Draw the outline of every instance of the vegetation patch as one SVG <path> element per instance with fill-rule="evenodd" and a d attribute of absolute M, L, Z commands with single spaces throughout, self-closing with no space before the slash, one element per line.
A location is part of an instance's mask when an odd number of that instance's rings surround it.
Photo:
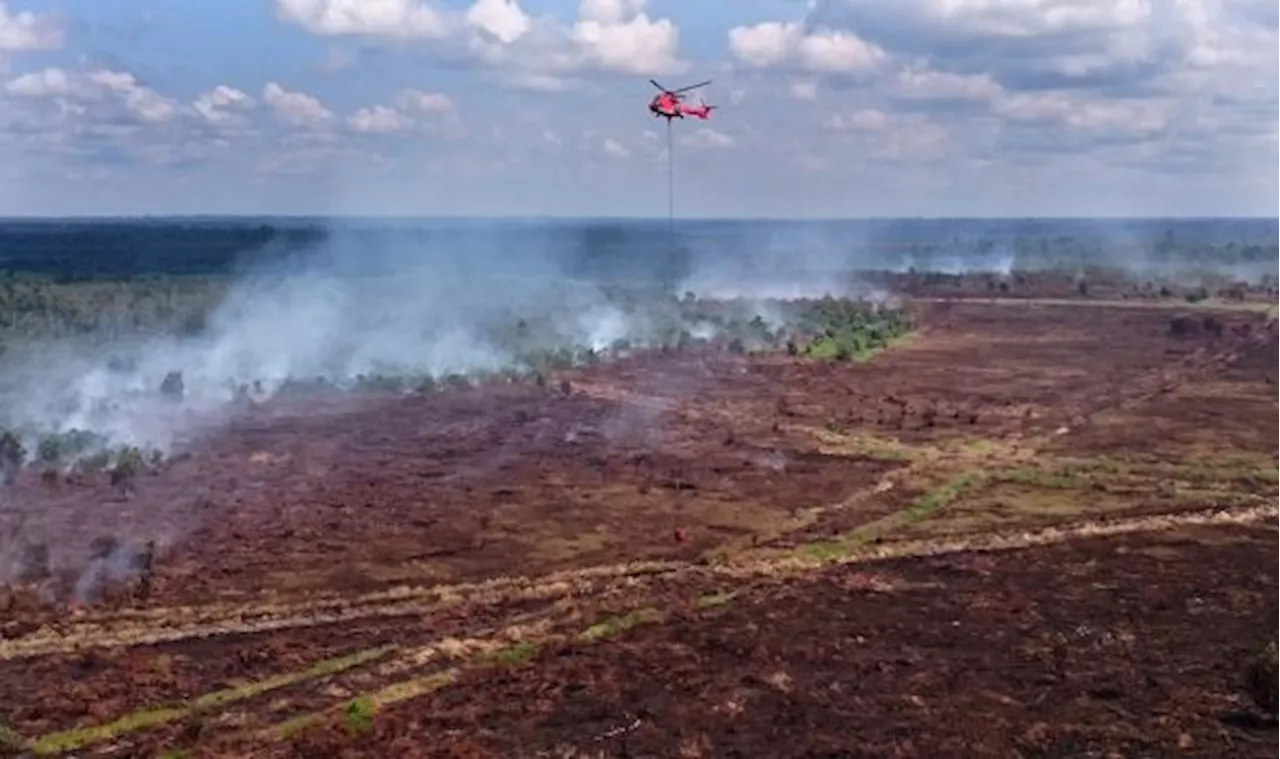
<path fill-rule="evenodd" d="M 826 455 L 863 457 L 888 462 L 908 462 L 936 454 L 937 450 L 930 446 L 905 444 L 893 438 L 867 434 L 852 434 L 847 431 L 847 427 L 841 420 L 832 418 L 821 428 L 805 428 L 821 442 L 818 451 Z"/>
<path fill-rule="evenodd" d="M 377 707 L 373 699 L 367 696 L 362 696 L 348 701 L 343 710 L 345 726 L 350 733 L 355 734 L 365 733 L 371 730 L 373 726 L 373 720 Z"/>
<path fill-rule="evenodd" d="M 969 489 L 985 481 L 989 475 L 981 471 L 972 471 L 959 475 L 940 487 L 921 495 L 907 508 L 862 526 L 834 540 L 819 541 L 805 545 L 799 550 L 803 556 L 821 561 L 830 561 L 844 556 L 872 540 L 883 537 L 895 530 L 931 517 L 938 511 L 957 500 Z"/>
<path fill-rule="evenodd" d="M 347 730 L 354 732 L 365 732 L 372 728 L 373 719 L 378 712 L 390 705 L 425 695 L 453 683 L 459 674 L 457 668 L 397 682 L 376 691 L 358 696 L 335 707 L 300 715 L 265 729 L 263 736 L 271 739 L 286 740 L 295 737 L 335 716 L 339 716 Z"/>
<path fill-rule="evenodd" d="M 236 687 L 203 695 L 182 706 L 164 707 L 136 712 L 108 723 L 50 734 L 34 740 L 29 747 L 33 753 L 43 755 L 63 753 L 113 739 L 125 734 L 177 721 L 197 712 L 212 710 L 230 703 L 246 700 L 262 693 L 311 679 L 330 676 L 382 657 L 394 650 L 395 646 L 386 646 L 320 662 L 303 671 L 282 674 Z"/>
<path fill-rule="evenodd" d="M 699 596 L 695 601 L 694 605 L 695 609 L 704 610 L 715 608 L 728 604 L 738 595 L 736 591 L 717 591 Z"/>
<path fill-rule="evenodd" d="M 816 333 L 798 352 L 814 358 L 838 361 L 867 361 L 882 351 L 899 343 L 914 326 L 911 316 L 904 311 L 872 310 L 854 302 L 826 298 L 813 304 L 801 315 L 801 324 Z"/>
<path fill-rule="evenodd" d="M 1058 471 L 1029 467 L 1017 467 L 1017 468 L 1001 470 L 991 473 L 989 479 L 996 482 L 1017 484 L 1057 490 L 1063 490 L 1080 488 L 1088 485 L 1088 480 L 1074 473 L 1063 471 Z"/>
<path fill-rule="evenodd" d="M 540 650 L 540 642 L 526 640 L 498 650 L 481 654 L 481 660 L 508 665 L 520 664 L 531 660 Z"/>
<path fill-rule="evenodd" d="M 20 748 L 22 744 L 22 740 L 20 735 L 6 724 L 0 723 L 0 747 L 15 748 Z"/>
<path fill-rule="evenodd" d="M 578 635 L 578 641 L 588 643 L 593 643 L 617 635 L 642 624 L 660 621 L 664 617 L 661 612 L 652 608 L 643 608 L 624 615 L 609 617 L 589 627 Z"/>

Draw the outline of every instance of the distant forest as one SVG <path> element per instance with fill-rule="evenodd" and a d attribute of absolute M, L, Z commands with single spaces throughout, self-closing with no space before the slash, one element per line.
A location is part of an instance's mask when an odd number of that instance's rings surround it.
<path fill-rule="evenodd" d="M 624 277 L 657 271 L 677 276 L 695 259 L 708 264 L 770 259 L 784 263 L 792 256 L 803 259 L 807 267 L 855 268 L 962 267 L 1002 258 L 1021 268 L 1088 265 L 1274 268 L 1280 253 L 1276 219 L 1061 220 L 1049 219 L 972 220 L 924 219 L 838 221 L 680 220 L 672 231 L 664 220 L 467 220 L 177 219 L 0 220 L 0 268 L 9 276 L 35 275 L 61 280 L 145 278 L 149 276 L 216 276 L 295 255 L 338 250 L 357 272 L 363 260 L 389 261 L 388 251 L 416 256 L 491 255 L 517 262 L 524 254 L 550 256 L 570 272 Z"/>

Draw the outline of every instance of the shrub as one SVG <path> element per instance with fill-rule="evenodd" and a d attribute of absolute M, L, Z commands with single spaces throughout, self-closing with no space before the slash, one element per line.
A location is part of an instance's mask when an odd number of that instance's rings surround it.
<path fill-rule="evenodd" d="M 1277 642 L 1272 640 L 1251 661 L 1246 674 L 1246 691 L 1257 707 L 1272 717 L 1277 717 L 1278 693 Z"/>
<path fill-rule="evenodd" d="M 167 373 L 162 382 L 159 389 L 161 395 L 165 398 L 174 401 L 181 401 L 184 396 L 185 390 L 182 372 L 174 370 Z"/>

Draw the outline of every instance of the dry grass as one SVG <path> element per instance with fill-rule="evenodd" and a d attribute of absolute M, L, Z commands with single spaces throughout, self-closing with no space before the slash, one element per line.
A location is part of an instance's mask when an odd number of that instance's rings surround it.
<path fill-rule="evenodd" d="M 1258 452 L 1214 458 L 1188 443 L 1153 456 L 1089 457 L 1054 448 L 1060 435 L 1018 439 L 950 437 L 916 445 L 862 431 L 852 434 L 804 425 L 781 425 L 780 434 L 806 437 L 824 454 L 897 463 L 882 479 L 837 501 L 781 516 L 761 504 L 714 504 L 688 514 L 751 530 L 750 537 L 726 541 L 696 561 L 673 560 L 602 564 L 532 577 L 499 577 L 472 583 L 412 584 L 354 596 L 312 596 L 305 600 L 90 612 L 78 618 L 0 642 L 0 661 L 92 648 L 122 647 L 420 615 L 427 625 L 443 619 L 438 639 L 424 645 L 377 648 L 194 698 L 180 705 L 160 705 L 102 724 L 46 735 L 26 743 L 0 728 L 0 742 L 24 744 L 34 753 L 62 753 L 114 741 L 126 744 L 126 736 L 179 721 L 195 713 L 223 711 L 287 686 L 322 682 L 340 673 L 347 695 L 329 697 L 330 705 L 264 727 L 261 720 L 248 732 L 254 739 L 278 741 L 334 719 L 374 720 L 379 709 L 452 685 L 469 667 L 536 666 L 539 653 L 551 645 L 592 645 L 647 624 L 659 624 L 680 610 L 660 608 L 673 582 L 704 592 L 690 597 L 693 611 L 710 613 L 749 592 L 749 582 L 800 575 L 830 566 L 966 552 L 1015 550 L 1078 539 L 1144 532 L 1170 532 L 1205 526 L 1273 522 L 1277 519 L 1275 460 Z M 883 511 L 904 492 L 922 494 L 904 508 L 831 538 L 783 550 L 751 548 L 755 540 L 791 536 L 832 515 Z M 606 534 L 559 535 L 529 533 L 542 558 L 570 560 L 607 551 Z M 1092 413 L 1095 419 L 1125 418 L 1117 411 L 1138 396 L 1125 396 Z M 887 593 L 902 589 L 890 579 L 865 575 L 864 589 Z M 1168 514 L 1133 516 L 1124 512 L 1157 497 Z M 501 621 L 482 627 L 461 623 L 472 610 Z M 609 385 L 578 387 L 611 398 L 623 391 Z M 1231 396 L 1231 387 L 1201 389 L 1201 395 Z M 681 753 L 702 756 L 704 747 L 692 740 Z M 629 510 L 636 502 L 617 500 L 614 508 Z M 628 402 L 654 400 L 628 394 Z M 241 741 L 245 732 L 221 738 Z M 415 577 L 421 583 L 430 566 Z"/>
<path fill-rule="evenodd" d="M 104 724 L 50 734 L 31 741 L 27 747 L 37 755 L 61 754 L 119 738 L 130 733 L 178 721 L 200 712 L 210 712 L 264 693 L 306 681 L 328 677 L 375 660 L 391 652 L 395 647 L 382 647 L 319 662 L 302 671 L 280 674 L 233 688 L 212 692 L 196 698 L 181 706 L 162 707 L 135 712 Z"/>

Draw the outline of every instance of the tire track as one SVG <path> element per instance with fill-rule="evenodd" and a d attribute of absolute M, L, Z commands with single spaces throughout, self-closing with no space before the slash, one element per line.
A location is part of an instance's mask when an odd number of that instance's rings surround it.
<path fill-rule="evenodd" d="M 751 569 L 753 559 L 744 555 L 740 561 L 731 556 L 723 566 L 703 567 L 691 562 L 671 561 L 634 562 L 569 570 L 532 578 L 506 577 L 451 585 L 407 586 L 354 596 L 335 595 L 303 600 L 138 609 L 91 613 L 68 622 L 59 620 L 28 634 L 0 641 L 0 662 L 91 648 L 123 647 L 339 624 L 358 620 L 422 615 L 467 605 L 497 610 L 504 604 L 526 601 L 553 601 L 575 595 L 593 595 L 631 583 L 642 584 L 657 576 L 744 571 L 754 575 L 776 572 L 776 566 Z M 843 501 L 815 510 L 815 514 L 854 507 L 893 486 L 895 480 L 921 473 L 926 466 L 947 470 L 969 463 L 985 467 L 998 466 L 1009 454 L 970 456 L 954 451 L 930 451 L 921 446 L 921 458 L 890 474 L 873 486 L 856 491 Z M 1193 354 L 1185 359 L 1179 383 L 1236 359 L 1245 348 L 1268 337 L 1256 334 L 1252 339 L 1233 342 L 1217 352 Z M 1067 427 L 1020 441 L 1016 459 L 1022 464 L 1055 437 L 1071 429 Z M 1163 392 L 1140 382 L 1140 391 L 1093 408 L 1088 415 L 1129 404 L 1145 402 Z M 1143 517 L 1124 522 L 1139 530 L 1158 529 L 1158 517 Z M 1016 545 L 1019 538 L 992 534 L 990 546 Z M 1168 518 L 1194 523 L 1204 512 L 1190 512 Z M 901 555 L 929 555 L 934 548 L 921 544 Z M 1241 519 L 1255 519 L 1250 509 L 1217 513 L 1242 514 Z M 1052 530 L 1103 529 L 1065 526 L 1034 534 L 1053 535 Z M 973 537 L 964 539 L 963 545 L 978 545 Z M 1161 369 L 1147 375 L 1159 378 Z M 1262 515 L 1274 517 L 1273 508 Z"/>

